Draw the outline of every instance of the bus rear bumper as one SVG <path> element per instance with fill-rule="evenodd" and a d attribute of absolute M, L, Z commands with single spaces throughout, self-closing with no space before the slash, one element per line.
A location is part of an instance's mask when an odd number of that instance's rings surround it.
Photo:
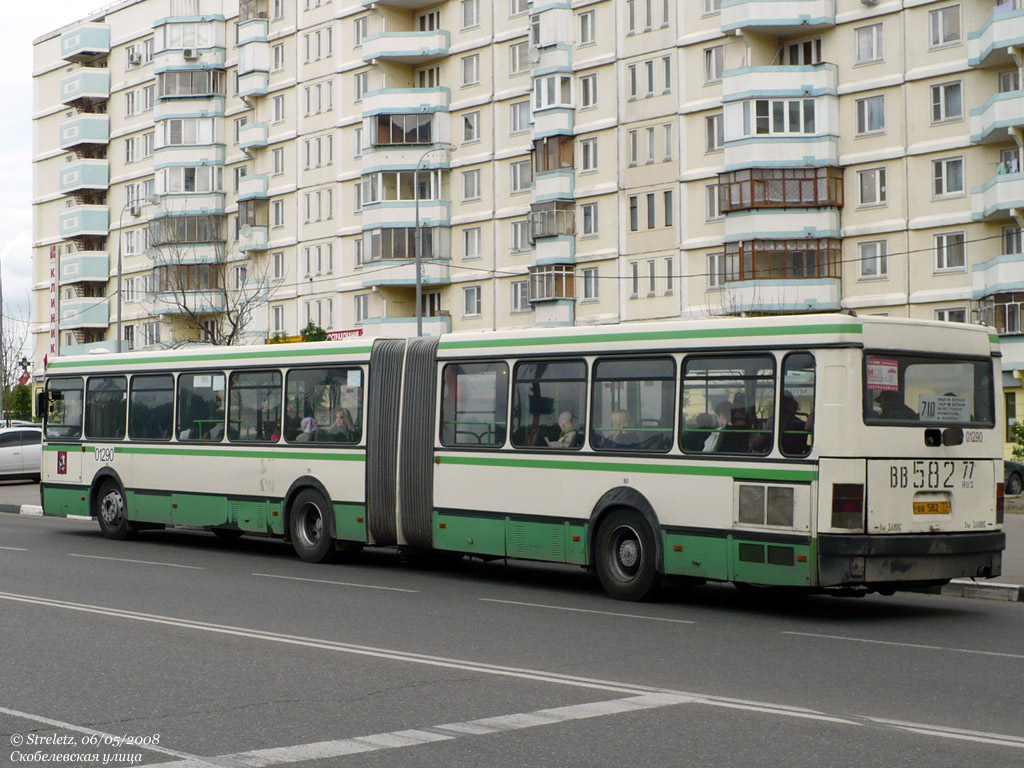
<path fill-rule="evenodd" d="M 988 531 L 975 533 L 880 535 L 848 534 L 820 534 L 818 538 L 818 564 L 819 586 L 875 586 L 893 588 L 942 583 L 954 578 L 992 578 L 1001 575 L 1001 556 L 1006 544 L 1004 531 Z"/>

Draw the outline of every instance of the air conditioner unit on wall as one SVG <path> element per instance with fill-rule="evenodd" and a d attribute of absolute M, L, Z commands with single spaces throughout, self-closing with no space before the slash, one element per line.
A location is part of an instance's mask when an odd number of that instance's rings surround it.
<path fill-rule="evenodd" d="M 866 6 L 874 6 L 878 5 L 879 1 L 880 0 L 861 0 L 862 4 Z"/>
<path fill-rule="evenodd" d="M 187 60 L 194 60 L 199 58 L 199 54 L 197 49 L 193 48 L 184 48 L 183 51 L 183 57 Z"/>

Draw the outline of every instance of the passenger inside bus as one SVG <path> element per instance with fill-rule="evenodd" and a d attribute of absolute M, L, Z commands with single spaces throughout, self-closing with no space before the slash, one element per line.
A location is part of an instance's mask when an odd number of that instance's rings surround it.
<path fill-rule="evenodd" d="M 547 445 L 554 448 L 569 448 L 574 447 L 576 442 L 579 431 L 575 418 L 571 412 L 567 411 L 563 411 L 559 416 L 558 423 L 560 430 L 560 434 L 558 438 L 552 441 L 550 438 L 545 438 Z"/>
<path fill-rule="evenodd" d="M 294 439 L 295 442 L 307 442 L 315 439 L 317 427 L 315 419 L 307 416 L 301 421 L 299 434 Z"/>
<path fill-rule="evenodd" d="M 349 411 L 347 408 L 339 408 L 335 415 L 334 420 L 331 426 L 328 430 L 328 434 L 332 440 L 336 441 L 347 442 L 351 441 L 356 430 L 355 424 Z"/>
<path fill-rule="evenodd" d="M 901 394 L 897 391 L 889 390 L 884 390 L 879 393 L 876 400 L 876 408 L 880 413 L 881 418 L 895 420 L 918 420 L 918 415 L 913 409 L 906 405 Z"/>
<path fill-rule="evenodd" d="M 635 421 L 630 413 L 625 410 L 614 410 L 611 414 L 611 421 L 612 431 L 607 435 L 605 447 L 625 449 L 631 449 L 636 447 L 638 436 L 634 430 Z"/>
<path fill-rule="evenodd" d="M 807 452 L 808 434 L 807 423 L 798 417 L 798 404 L 796 400 L 790 393 L 785 392 L 780 406 L 781 412 L 780 447 L 783 452 L 789 454 L 803 455 Z"/>

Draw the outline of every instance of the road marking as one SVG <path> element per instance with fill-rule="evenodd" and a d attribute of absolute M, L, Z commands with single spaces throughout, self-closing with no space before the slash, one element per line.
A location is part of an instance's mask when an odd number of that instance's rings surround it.
<path fill-rule="evenodd" d="M 204 567 L 177 564 L 164 562 L 150 561 L 122 558 L 98 556 L 82 554 L 68 553 L 68 557 L 73 557 L 111 561 L 171 567 L 184 569 L 205 570 Z"/>
<path fill-rule="evenodd" d="M 316 579 L 278 575 L 263 573 L 252 573 L 253 576 L 305 582 L 325 584 L 349 587 L 409 593 L 419 593 L 419 590 L 353 583 Z"/>
<path fill-rule="evenodd" d="M 12 547 L 4 546 L 0 546 L 0 550 L 17 551 L 23 551 L 21 552 L 28 551 L 28 550 L 24 548 Z"/>
<path fill-rule="evenodd" d="M 825 639 L 903 647 L 917 649 L 932 650 L 977 655 L 982 655 L 1018 659 L 1024 659 L 1024 655 L 971 649 L 944 647 L 931 645 L 907 643 L 852 637 L 790 631 L 783 631 L 782 634 Z"/>
<path fill-rule="evenodd" d="M 258 768 L 392 749 L 410 747 L 473 736 L 507 732 L 567 722 L 690 703 L 689 697 L 669 694 L 646 694 L 640 696 L 539 710 L 532 712 L 485 718 L 469 721 L 443 724 L 427 728 L 404 730 L 358 737 L 221 755 L 209 758 L 210 762 L 241 768 Z M 210 764 L 187 759 L 179 761 L 148 764 L 165 768 L 199 768 Z"/>
<path fill-rule="evenodd" d="M 113 734 L 57 720 L 0 706 L 0 713 L 40 723 L 61 729 L 99 737 L 103 739 L 110 739 L 116 743 L 120 743 L 125 734 Z M 205 761 L 200 757 L 189 753 L 172 750 L 158 745 L 135 743 L 128 746 L 194 761 L 199 761 L 192 764 L 198 767 L 216 765 Z"/>
<path fill-rule="evenodd" d="M 4 592 L 0 592 L 0 600 L 4 600 L 148 623 L 325 650 L 356 655 L 499 676 L 637 696 L 652 694 L 682 697 L 694 704 L 743 710 L 764 714 L 859 727 L 865 726 L 897 728 L 925 735 L 1024 749 L 1024 737 L 949 728 L 921 723 L 883 723 L 860 715 L 840 716 L 799 707 L 748 700 L 729 698 L 564 674 L 525 668 L 510 667 L 437 656 L 363 646 L 321 639 L 275 633 L 254 629 L 207 623 L 172 617 Z"/>
<path fill-rule="evenodd" d="M 697 624 L 693 621 L 615 612 L 576 608 L 543 604 L 486 598 L 477 598 L 481 601 L 486 602 L 563 611 L 568 612 L 585 613 L 626 618 L 637 620 L 643 620 L 685 624 Z"/>

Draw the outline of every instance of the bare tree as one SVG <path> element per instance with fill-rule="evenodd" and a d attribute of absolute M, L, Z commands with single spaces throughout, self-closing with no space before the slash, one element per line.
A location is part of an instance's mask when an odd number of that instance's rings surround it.
<path fill-rule="evenodd" d="M 4 416 L 11 410 L 11 393 L 21 381 L 29 364 L 25 354 L 25 346 L 28 335 L 28 321 L 22 313 L 9 313 L 5 311 L 2 318 L 2 336 L 0 336 L 0 393 L 2 397 L 2 409 Z"/>
<path fill-rule="evenodd" d="M 220 239 L 221 217 L 168 216 L 155 220 L 152 230 L 150 254 L 155 261 L 154 282 L 155 301 L 173 320 L 174 343 L 200 342 L 228 346 L 250 343 L 257 338 L 266 339 L 267 324 L 265 316 L 269 296 L 268 259 L 254 258 L 234 248 L 230 249 Z"/>

